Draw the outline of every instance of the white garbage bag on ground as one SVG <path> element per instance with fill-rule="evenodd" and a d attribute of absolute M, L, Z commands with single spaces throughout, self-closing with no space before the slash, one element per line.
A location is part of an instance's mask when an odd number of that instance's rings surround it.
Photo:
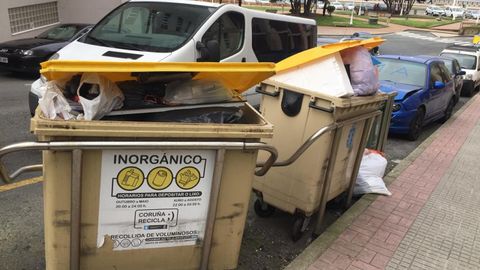
<path fill-rule="evenodd" d="M 355 195 L 370 193 L 374 193 L 379 194 L 391 196 L 391 192 L 387 188 L 382 178 L 385 172 L 387 164 L 386 158 L 381 155 L 378 151 L 374 151 L 366 149 L 362 158 L 359 171 L 353 193 Z"/>

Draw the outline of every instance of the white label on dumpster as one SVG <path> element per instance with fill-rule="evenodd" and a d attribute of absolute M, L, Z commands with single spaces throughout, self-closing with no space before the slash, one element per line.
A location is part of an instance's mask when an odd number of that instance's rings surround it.
<path fill-rule="evenodd" d="M 113 250 L 123 250 L 196 245 L 203 239 L 206 223 L 215 158 L 215 150 L 158 151 L 132 150 L 104 150 L 102 154 L 98 234 L 97 239 L 97 247 L 103 247 L 105 236 L 110 236 L 113 241 Z"/>

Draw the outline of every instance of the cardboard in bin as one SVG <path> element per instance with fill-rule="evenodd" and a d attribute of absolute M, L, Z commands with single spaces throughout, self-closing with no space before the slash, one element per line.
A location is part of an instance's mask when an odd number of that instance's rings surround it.
<path fill-rule="evenodd" d="M 360 40 L 348 41 L 320 46 L 297 54 L 282 61 L 276 64 L 275 69 L 276 75 L 268 79 L 272 82 L 281 84 L 292 85 L 296 87 L 305 89 L 309 94 L 326 94 L 337 97 L 352 95 L 353 91 L 351 84 L 340 53 L 343 50 L 361 46 L 372 49 L 385 41 L 379 37 L 366 40 Z"/>

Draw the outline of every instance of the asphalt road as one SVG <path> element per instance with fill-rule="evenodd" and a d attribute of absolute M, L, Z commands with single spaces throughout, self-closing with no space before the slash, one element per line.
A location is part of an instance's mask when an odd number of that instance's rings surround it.
<path fill-rule="evenodd" d="M 38 183 L 13 190 L 0 192 L 0 201 L 2 205 L 0 212 L 0 256 L 1 268 L 6 270 L 26 269 L 44 269 L 42 184 Z M 270 218 L 265 219 L 256 217 L 252 208 L 254 195 L 252 201 L 245 228 L 239 262 L 239 269 L 281 269 L 297 256 L 307 245 L 310 230 L 306 232 L 306 236 L 294 243 L 290 240 L 291 216 L 278 211 Z M 30 141 L 35 139 L 29 132 L 29 118 L 27 96 L 29 85 L 35 78 L 21 77 L 8 73 L 0 73 L 0 146 L 22 141 Z M 396 35 L 387 35 L 385 44 L 381 48 L 382 54 L 437 54 L 448 44 Z M 426 138 L 441 125 L 433 124 L 425 128 L 419 140 L 411 142 L 402 138 L 390 137 L 387 142 L 386 153 L 390 161 L 390 168 L 404 158 Z M 9 168 L 14 168 L 27 164 L 37 163 L 41 161 L 40 154 L 34 152 L 11 156 L 6 163 Z M 329 208 L 328 223 L 332 223 L 343 210 L 332 203 Z M 467 99 L 462 98 L 457 108 L 464 104 Z"/>

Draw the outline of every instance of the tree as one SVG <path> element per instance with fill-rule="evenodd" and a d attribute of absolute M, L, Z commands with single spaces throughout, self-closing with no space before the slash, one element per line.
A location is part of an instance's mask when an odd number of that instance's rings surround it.
<path fill-rule="evenodd" d="M 291 8 L 291 13 L 294 14 L 298 14 L 298 15 L 302 14 L 305 16 L 309 16 L 311 14 L 312 8 L 312 7 L 316 6 L 316 4 L 318 0 L 290 0 Z M 302 12 L 302 1 L 303 3 L 303 14 Z"/>
<path fill-rule="evenodd" d="M 324 0 L 323 10 L 323 14 L 321 15 L 325 16 L 325 15 L 327 8 L 330 4 L 331 3 L 327 0 Z"/>
<path fill-rule="evenodd" d="M 388 12 L 392 14 L 401 14 L 399 13 L 405 14 L 405 15 L 409 13 L 415 2 L 415 0 L 383 0 L 387 7 Z M 403 9 L 403 12 L 400 11 Z"/>

